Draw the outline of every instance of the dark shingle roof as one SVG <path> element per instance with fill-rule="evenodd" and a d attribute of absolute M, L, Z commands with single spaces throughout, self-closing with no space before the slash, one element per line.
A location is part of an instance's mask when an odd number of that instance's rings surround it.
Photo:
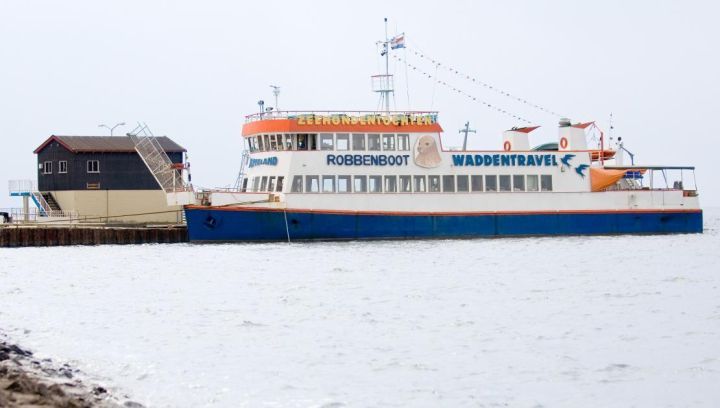
<path fill-rule="evenodd" d="M 61 136 L 53 135 L 40 145 L 34 152 L 36 154 L 47 146 L 51 141 L 56 141 L 73 153 L 88 152 L 135 152 L 134 145 L 130 137 L 126 136 Z M 167 152 L 186 152 L 186 149 L 179 145 L 169 138 L 165 136 L 158 136 L 156 138 L 163 149 Z"/>

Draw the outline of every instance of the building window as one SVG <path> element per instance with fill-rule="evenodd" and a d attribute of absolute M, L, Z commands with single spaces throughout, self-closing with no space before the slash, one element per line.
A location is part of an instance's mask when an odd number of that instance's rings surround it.
<path fill-rule="evenodd" d="M 318 193 L 319 191 L 319 177 L 317 176 L 306 176 L 305 178 L 306 182 L 305 187 L 305 191 L 308 193 Z"/>
<path fill-rule="evenodd" d="M 385 185 L 385 189 L 384 187 L 385 192 L 396 192 L 397 190 L 397 180 L 396 176 L 386 176 L 384 177 Z"/>
<path fill-rule="evenodd" d="M 87 163 L 87 172 L 90 173 L 99 173 L 100 171 L 99 164 L 99 160 L 88 160 Z"/>
<path fill-rule="evenodd" d="M 335 176 L 322 176 L 323 189 L 322 192 L 325 193 L 334 193 L 335 191 Z"/>
<path fill-rule="evenodd" d="M 553 190 L 552 177 L 551 175 L 541 175 L 540 180 L 541 178 L 541 191 L 551 191 Z"/>
<path fill-rule="evenodd" d="M 63 174 L 67 173 L 67 161 L 59 161 L 59 168 L 58 172 Z"/>
<path fill-rule="evenodd" d="M 427 191 L 426 180 L 425 176 L 414 176 L 414 192 L 425 192 Z"/>
<path fill-rule="evenodd" d="M 485 178 L 485 191 L 497 191 L 497 176 L 495 175 L 486 175 Z"/>
<path fill-rule="evenodd" d="M 482 192 L 483 190 L 483 176 L 479 175 L 472 175 L 471 178 L 471 191 L 474 192 Z"/>
<path fill-rule="evenodd" d="M 455 188 L 454 177 L 453 175 L 443 175 L 442 178 L 442 184 L 443 192 L 455 192 Z"/>
<path fill-rule="evenodd" d="M 430 175 L 429 177 L 428 175 L 429 183 L 429 192 L 441 192 L 440 176 L 436 175 Z"/>
<path fill-rule="evenodd" d="M 456 184 L 457 182 L 457 191 L 460 192 L 468 192 L 469 190 L 469 179 L 467 175 L 459 175 L 458 174 Z"/>
<path fill-rule="evenodd" d="M 382 176 L 369 176 L 368 191 L 371 193 L 381 193 L 382 191 Z"/>
<path fill-rule="evenodd" d="M 320 142 L 321 150 L 332 150 L 334 149 L 333 142 L 333 134 L 320 134 Z"/>
<path fill-rule="evenodd" d="M 397 136 L 397 146 L 399 151 L 408 151 L 410 150 L 409 141 L 409 135 L 407 134 L 400 134 L 398 135 Z"/>
<path fill-rule="evenodd" d="M 388 151 L 394 151 L 395 149 L 395 135 L 393 134 L 383 134 L 383 150 Z"/>
<path fill-rule="evenodd" d="M 527 178 L 527 191 L 539 191 L 538 175 L 528 175 Z"/>
<path fill-rule="evenodd" d="M 379 151 L 380 149 L 380 135 L 378 134 L 368 134 L 368 150 L 373 151 Z"/>
<path fill-rule="evenodd" d="M 337 177 L 337 191 L 340 193 L 347 193 L 351 192 L 351 187 L 350 176 L 348 175 L 342 175 Z"/>
<path fill-rule="evenodd" d="M 513 175 L 513 191 L 525 191 L 525 176 L 523 175 Z"/>
<path fill-rule="evenodd" d="M 294 176 L 291 188 L 291 192 L 298 193 L 302 193 L 303 191 L 303 183 L 302 176 Z"/>
<path fill-rule="evenodd" d="M 45 161 L 42 166 L 42 173 L 45 174 L 52 174 L 52 162 L 50 161 Z"/>
<path fill-rule="evenodd" d="M 336 137 L 336 150 L 343 151 L 349 150 L 349 134 L 337 134 Z"/>
<path fill-rule="evenodd" d="M 399 175 L 400 183 L 400 187 L 399 191 L 401 192 L 408 193 L 412 191 L 411 179 L 411 175 L 401 175 L 400 177 Z"/>
<path fill-rule="evenodd" d="M 362 193 L 367 192 L 367 180 L 366 176 L 354 176 L 354 192 L 358 193 Z"/>
<path fill-rule="evenodd" d="M 511 179 L 510 175 L 500 175 L 499 178 L 499 191 L 511 191 Z"/>
<path fill-rule="evenodd" d="M 365 149 L 365 134 L 352 134 L 352 146 L 353 150 L 362 151 L 366 150 Z"/>

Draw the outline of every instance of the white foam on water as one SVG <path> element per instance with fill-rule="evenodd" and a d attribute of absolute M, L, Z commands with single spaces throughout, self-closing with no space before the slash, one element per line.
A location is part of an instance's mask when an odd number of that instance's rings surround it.
<path fill-rule="evenodd" d="M 642 406 L 719 406 L 720 400 L 720 210 L 705 211 L 706 232 L 701 235 L 631 236 L 274 244 L 158 245 L 0 249 L 0 329 L 23 346 L 54 360 L 69 361 L 90 375 L 150 406 L 295 407 L 388 406 Z"/>

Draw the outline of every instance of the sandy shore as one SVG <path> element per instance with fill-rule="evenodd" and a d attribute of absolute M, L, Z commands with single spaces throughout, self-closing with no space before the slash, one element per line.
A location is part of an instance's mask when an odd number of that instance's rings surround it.
<path fill-rule="evenodd" d="M 80 372 L 66 364 L 58 365 L 47 359 L 40 360 L 34 357 L 33 353 L 18 346 L 0 337 L 0 407 L 17 408 L 46 407 L 79 408 L 91 407 L 114 408 L 140 408 L 144 406 L 125 397 L 120 397 L 112 395 L 102 386 L 81 381 L 78 377 Z"/>

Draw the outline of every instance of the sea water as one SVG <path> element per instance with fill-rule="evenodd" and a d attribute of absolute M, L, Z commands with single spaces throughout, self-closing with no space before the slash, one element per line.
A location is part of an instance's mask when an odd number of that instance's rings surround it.
<path fill-rule="evenodd" d="M 151 407 L 407 407 L 524 407 L 635 406 L 720 407 L 720 210 L 705 211 L 705 234 L 654 236 L 624 236 L 361 242 L 112 246 L 0 249 L 0 331 L 41 357 L 71 363 L 85 372 L 89 380 L 107 384 L 113 392 L 124 393 Z"/>

